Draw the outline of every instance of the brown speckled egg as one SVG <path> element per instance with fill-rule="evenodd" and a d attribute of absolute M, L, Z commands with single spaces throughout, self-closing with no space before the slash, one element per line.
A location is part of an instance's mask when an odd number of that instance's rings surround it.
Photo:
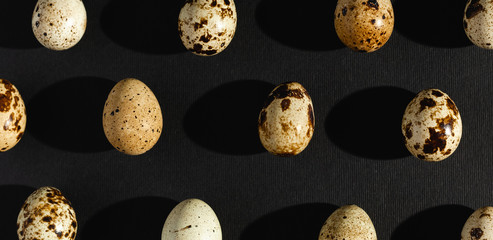
<path fill-rule="evenodd" d="M 85 32 L 87 19 L 85 7 L 82 0 L 39 0 L 35 7 L 32 19 L 32 28 L 35 36 L 40 43 L 45 47 L 52 50 L 66 50 L 76 45 L 81 39 Z"/>
<path fill-rule="evenodd" d="M 461 234 L 461 240 L 484 240 L 493 239 L 493 207 L 486 206 L 476 210 L 467 220 L 463 227 Z"/>
<path fill-rule="evenodd" d="M 161 109 L 158 101 L 149 87 L 139 80 L 131 78 L 127 78 L 117 83 L 111 91 L 106 101 L 103 112 L 103 126 L 105 134 L 110 143 L 118 150 L 126 154 L 133 155 L 137 155 L 142 154 L 151 149 L 157 143 L 162 131 L 163 122 Z"/>
<path fill-rule="evenodd" d="M 314 133 L 315 121 L 313 106 L 311 98 L 305 88 L 300 84 L 296 82 L 284 83 L 276 87 L 269 95 L 259 115 L 258 125 L 259 135 L 262 145 L 270 152 L 276 155 L 285 156 L 296 155 L 305 149 L 309 143 Z"/>
<path fill-rule="evenodd" d="M 51 187 L 42 187 L 31 194 L 27 199 L 22 207 L 17 220 L 17 233 L 20 240 L 74 240 L 77 233 L 77 222 L 75 212 L 70 203 L 62 194 L 58 189 Z"/>
<path fill-rule="evenodd" d="M 376 232 L 373 224 L 367 213 L 359 207 L 355 205 L 348 205 L 346 206 L 342 206 L 331 214 L 322 227 L 319 236 L 318 240 L 325 240 L 329 239 L 334 240 L 357 240 L 361 239 L 370 240 L 376 240 L 377 238 Z"/>
<path fill-rule="evenodd" d="M 219 221 L 213 209 L 206 203 L 198 199 L 187 199 L 178 204 L 171 212 L 168 216 L 164 224 L 162 231 L 162 240 L 222 240 L 222 233 Z"/>
<path fill-rule="evenodd" d="M 388 40 L 392 33 L 394 25 L 394 17 L 393 8 L 390 0 L 339 0 L 337 4 L 334 16 L 335 20 L 334 21 L 336 31 L 339 38 L 346 46 L 353 50 L 361 52 L 372 52 L 377 50 L 383 46 Z"/>
<path fill-rule="evenodd" d="M 219 53 L 225 49 L 230 43 L 235 35 L 237 20 L 237 14 L 235 4 L 233 0 L 187 0 L 179 15 L 178 28 L 179 35 L 185 47 L 196 55 L 205 56 L 211 56 Z"/>
<path fill-rule="evenodd" d="M 4 152 L 14 147 L 20 140 L 25 132 L 27 116 L 26 113 L 26 109 L 22 98 L 19 92 L 15 86 L 8 81 L 0 78 L 0 152 Z"/>
<path fill-rule="evenodd" d="M 467 36 L 476 46 L 487 49 L 493 49 L 493 3 L 489 0 L 469 0 L 466 6 L 464 14 L 463 22 L 463 26 Z"/>
<path fill-rule="evenodd" d="M 449 96 L 443 92 L 437 89 L 428 89 L 420 92 L 408 105 L 405 111 L 402 122 L 402 132 L 405 138 L 405 143 L 408 150 L 417 158 L 427 161 L 439 161 L 443 160 L 452 154 L 458 146 L 462 135 L 462 123 L 460 114 L 455 104 Z"/>

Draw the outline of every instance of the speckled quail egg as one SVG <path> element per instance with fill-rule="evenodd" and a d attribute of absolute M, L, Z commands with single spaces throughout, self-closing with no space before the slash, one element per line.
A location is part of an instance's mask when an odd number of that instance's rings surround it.
<path fill-rule="evenodd" d="M 353 50 L 361 52 L 372 52 L 381 48 L 388 40 L 393 32 L 394 22 L 394 17 L 393 8 L 390 0 L 338 0 L 334 16 L 334 23 L 336 32 L 340 40 L 348 47 Z"/>
<path fill-rule="evenodd" d="M 15 86 L 8 81 L 4 79 L 0 79 L 0 152 L 4 152 L 14 147 L 20 140 L 25 132 L 27 116 L 26 113 L 26 108 L 24 104 L 23 100 L 19 92 Z"/>
<path fill-rule="evenodd" d="M 285 156 L 289 156 L 298 154 L 306 148 L 310 141 L 314 133 L 315 121 L 313 106 L 312 101 L 306 89 L 300 84 L 296 82 L 290 82 L 281 84 L 275 88 L 268 96 L 266 101 L 259 115 L 258 126 L 259 135 L 262 145 L 270 152 L 276 155 Z"/>
<path fill-rule="evenodd" d="M 408 105 L 405 111 L 402 122 L 402 132 L 405 138 L 405 143 L 408 150 L 417 158 L 427 161 L 439 161 L 443 160 L 452 154 L 458 146 L 462 135 L 462 123 L 460 114 L 454 102 L 447 94 L 437 89 L 428 89 L 420 92 Z"/>
<path fill-rule="evenodd" d="M 86 11 L 82 0 L 38 0 L 32 18 L 32 28 L 35 36 L 40 43 L 45 47 L 52 50 L 66 50 L 76 45 L 80 41 L 84 34 L 86 27 L 87 20 Z"/>
<path fill-rule="evenodd" d="M 478 46 L 482 48 L 489 49 L 493 49 L 493 2 L 486 0 L 469 0 L 464 11 L 463 26 L 466 33 L 471 42 Z"/>
<path fill-rule="evenodd" d="M 482 240 L 493 239 L 493 207 L 486 206 L 476 210 L 467 220 L 463 227 L 461 234 L 461 240 Z"/>
<path fill-rule="evenodd" d="M 74 240 L 77 232 L 77 222 L 75 212 L 70 203 L 62 194 L 59 190 L 53 187 L 42 187 L 31 194 L 27 199 L 22 207 L 17 220 L 17 231 L 19 240 Z"/>
<path fill-rule="evenodd" d="M 162 232 L 162 240 L 194 240 L 198 239 L 211 240 L 222 240 L 222 233 L 220 224 L 218 219 L 212 208 L 206 203 L 198 199 L 187 199 L 178 204 L 171 212 L 166 219 Z"/>
<path fill-rule="evenodd" d="M 373 224 L 367 213 L 359 207 L 355 205 L 347 205 L 341 207 L 332 213 L 322 226 L 318 240 L 325 240 L 329 239 L 334 240 L 353 240 L 359 239 L 372 240 L 376 240 L 377 238 L 376 232 Z"/>
<path fill-rule="evenodd" d="M 103 128 L 106 136 L 110 143 L 118 150 L 126 154 L 133 155 L 143 154 L 152 148 L 157 142 L 160 137 L 162 131 L 163 123 L 161 108 L 157 99 L 149 87 L 139 80 L 132 78 L 128 78 L 122 80 L 115 85 L 109 94 L 104 107 L 103 114 Z"/>
<path fill-rule="evenodd" d="M 179 15 L 178 28 L 179 35 L 185 47 L 193 53 L 202 56 L 211 56 L 222 52 L 231 42 L 235 34 L 237 22 L 237 14 L 235 4 L 233 0 L 187 0 L 185 4 L 181 10 Z"/>

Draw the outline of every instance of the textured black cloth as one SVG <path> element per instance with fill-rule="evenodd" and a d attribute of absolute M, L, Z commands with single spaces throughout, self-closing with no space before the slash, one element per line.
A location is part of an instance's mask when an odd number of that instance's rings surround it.
<path fill-rule="evenodd" d="M 26 133 L 16 147 L 0 156 L 0 235 L 7 240 L 16 240 L 15 225 L 20 206 L 30 193 L 40 186 L 58 187 L 73 204 L 79 221 L 78 240 L 135 239 L 159 240 L 164 221 L 174 205 L 187 198 L 201 198 L 214 209 L 221 223 L 224 239 L 252 240 L 265 239 L 316 239 L 323 222 L 338 206 L 355 203 L 369 214 L 381 240 L 432 239 L 458 239 L 464 223 L 473 210 L 493 203 L 491 175 L 493 168 L 492 132 L 493 112 L 493 52 L 474 47 L 467 39 L 462 29 L 462 16 L 465 0 L 394 1 L 396 25 L 392 37 L 382 49 L 370 54 L 357 53 L 343 47 L 335 35 L 331 20 L 336 2 L 324 0 L 307 1 L 279 0 L 237 0 L 238 22 L 236 35 L 225 52 L 213 57 L 198 57 L 184 50 L 177 33 L 177 17 L 183 1 L 140 0 L 85 0 L 88 17 L 87 31 L 80 43 L 70 50 L 59 52 L 47 50 L 36 42 L 29 23 L 36 0 L 2 1 L 0 11 L 0 78 L 8 79 L 19 89 L 27 106 L 28 121 Z M 104 136 L 101 122 L 103 105 L 109 91 L 116 82 L 127 77 L 139 78 L 153 90 L 163 108 L 164 124 L 162 137 L 152 150 L 141 156 L 127 156 L 113 149 Z M 429 163 L 413 158 L 404 147 L 400 131 L 401 118 L 407 104 L 416 93 L 427 88 L 438 88 L 447 93 L 457 104 L 463 121 L 463 136 L 457 151 L 443 162 Z M 287 81 L 299 81 L 309 92 L 313 100 L 316 123 L 314 136 L 309 146 L 298 156 L 286 158 L 270 155 L 260 146 L 256 124 L 262 103 L 274 86 Z"/>

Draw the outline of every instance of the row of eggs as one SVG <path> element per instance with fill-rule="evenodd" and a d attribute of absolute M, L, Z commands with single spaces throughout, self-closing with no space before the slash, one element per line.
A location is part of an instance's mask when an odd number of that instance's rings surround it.
<path fill-rule="evenodd" d="M 59 190 L 53 187 L 41 187 L 32 193 L 23 204 L 19 213 L 17 221 L 17 233 L 20 240 L 47 240 L 51 239 L 68 240 L 75 240 L 78 226 L 75 212 L 70 202 L 62 194 Z M 220 223 L 213 209 L 204 201 L 197 199 L 187 199 L 175 206 L 166 218 L 162 231 L 162 240 L 194 240 L 198 239 L 215 240 L 222 240 L 222 232 Z M 321 228 L 318 240 L 328 239 L 337 240 L 359 239 L 376 240 L 377 236 L 374 226 L 368 214 L 361 208 L 355 205 L 347 205 L 339 208 L 330 215 Z M 478 209 L 470 215 L 463 227 L 460 239 L 491 239 L 493 235 L 493 207 L 486 206 Z"/>
<path fill-rule="evenodd" d="M 104 105 L 102 120 L 104 132 L 108 140 L 117 150 L 130 155 L 137 155 L 145 153 L 155 145 L 160 137 L 163 127 L 163 117 L 159 102 L 149 87 L 139 80 L 128 78 L 120 81 L 111 90 Z M 445 93 L 437 89 L 428 89 L 420 92 L 408 105 L 403 115 L 402 124 L 402 131 L 407 149 L 417 158 L 427 161 L 440 161 L 451 155 L 459 145 L 462 133 L 462 123 L 460 114 L 453 100 Z M 315 127 L 315 118 L 312 100 L 306 89 L 300 84 L 296 82 L 282 83 L 274 88 L 267 97 L 258 117 L 258 132 L 261 143 L 268 151 L 276 155 L 285 156 L 297 155 L 307 147 L 313 135 Z M 13 84 L 6 80 L 0 79 L 0 127 L 0 152 L 9 150 L 19 142 L 26 128 L 26 108 L 19 92 Z"/>
<path fill-rule="evenodd" d="M 229 45 L 233 38 L 236 30 L 237 20 L 236 8 L 233 0 L 186 0 L 185 4 L 180 11 L 178 22 L 178 33 L 185 47 L 196 55 L 210 56 L 220 53 Z M 347 47 L 360 52 L 373 52 L 382 47 L 389 39 L 392 33 L 394 25 L 394 14 L 392 5 L 390 0 L 338 0 L 334 16 L 334 27 L 339 38 Z M 53 50 L 65 50 L 71 48 L 79 42 L 85 32 L 87 20 L 86 11 L 82 0 L 38 0 L 32 18 L 32 26 L 35 37 L 44 46 Z M 488 49 L 493 49 L 493 26 L 490 22 L 493 18 L 493 2 L 485 0 L 468 0 L 464 14 L 463 23 L 466 34 L 475 45 Z"/>

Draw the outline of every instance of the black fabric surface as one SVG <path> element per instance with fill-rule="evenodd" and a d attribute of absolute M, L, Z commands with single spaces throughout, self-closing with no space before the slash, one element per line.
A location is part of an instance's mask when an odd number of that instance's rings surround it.
<path fill-rule="evenodd" d="M 20 91 L 27 106 L 28 120 L 26 133 L 16 147 L 0 156 L 0 235 L 7 240 L 16 240 L 16 218 L 21 205 L 30 193 L 40 186 L 58 187 L 74 206 L 79 221 L 78 240 L 129 239 L 160 240 L 161 230 L 167 215 L 178 202 L 188 198 L 201 198 L 214 209 L 221 223 L 224 239 L 247 240 L 270 239 L 316 239 L 324 220 L 339 206 L 356 203 L 369 214 L 381 240 L 434 239 L 459 239 L 463 224 L 474 209 L 493 204 L 493 185 L 491 179 L 493 167 L 492 133 L 493 111 L 493 52 L 474 47 L 463 34 L 461 22 L 465 0 L 394 1 L 396 25 L 392 37 L 382 49 L 370 54 L 357 53 L 343 47 L 336 36 L 330 20 L 337 1 L 318 0 L 303 2 L 291 0 L 237 0 L 238 22 L 236 35 L 225 52 L 213 57 L 199 57 L 187 52 L 181 44 L 176 31 L 177 17 L 183 1 L 140 0 L 85 0 L 88 17 L 87 31 L 79 44 L 68 51 L 54 52 L 41 47 L 31 32 L 30 22 L 35 0 L 0 2 L 0 77 L 11 81 Z M 101 116 L 105 98 L 114 84 L 126 77 L 139 78 L 153 90 L 163 108 L 164 124 L 162 137 L 152 150 L 141 156 L 127 156 L 113 149 L 106 140 L 102 130 Z M 463 136 L 457 151 L 443 162 L 429 163 L 413 158 L 401 143 L 400 122 L 405 107 L 416 93 L 427 88 L 440 88 L 457 103 L 463 122 Z M 257 134 L 257 118 L 264 99 L 274 86 L 287 81 L 299 81 L 309 92 L 313 100 L 316 124 L 314 137 L 306 150 L 297 156 L 286 158 L 272 156 L 261 147 Z"/>

